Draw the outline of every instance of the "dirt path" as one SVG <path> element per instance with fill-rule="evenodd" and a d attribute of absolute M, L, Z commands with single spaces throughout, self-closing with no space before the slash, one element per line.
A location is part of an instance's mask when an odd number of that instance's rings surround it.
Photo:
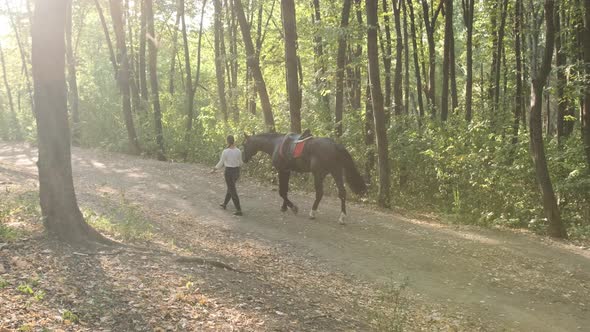
<path fill-rule="evenodd" d="M 429 324 L 441 329 L 462 330 L 478 329 L 496 331 L 590 331 L 590 251 L 567 244 L 557 243 L 533 235 L 467 227 L 449 226 L 417 220 L 356 205 L 349 206 L 349 224 L 342 226 L 337 223 L 339 205 L 334 198 L 326 197 L 321 205 L 318 220 L 312 221 L 306 218 L 313 194 L 297 193 L 291 196 L 303 211 L 297 216 L 279 213 L 280 199 L 274 189 L 243 178 L 238 186 L 246 215 L 238 219 L 217 206 L 225 191 L 220 175 L 209 175 L 207 167 L 191 164 L 161 162 L 99 151 L 75 149 L 73 158 L 76 187 L 81 205 L 106 209 L 104 198 L 124 196 L 126 200 L 139 205 L 155 225 L 159 239 L 173 241 L 178 248 L 202 252 L 253 272 L 242 281 L 245 286 L 233 289 L 247 297 L 248 288 L 266 288 L 259 291 L 275 301 L 266 320 L 273 322 L 270 329 L 289 330 L 361 330 L 369 328 L 367 314 L 377 305 L 377 294 L 389 283 L 407 283 L 408 311 L 420 313 L 409 317 L 422 317 L 423 321 L 405 321 L 406 330 L 420 329 Z M 0 144 L 0 172 L 17 181 L 34 181 L 36 176 L 35 151 L 23 145 Z"/>

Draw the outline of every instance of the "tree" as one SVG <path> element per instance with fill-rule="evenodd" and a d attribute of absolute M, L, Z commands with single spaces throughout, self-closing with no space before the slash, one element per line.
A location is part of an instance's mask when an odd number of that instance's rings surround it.
<path fill-rule="evenodd" d="M 588 167 L 590 167 L 590 84 L 586 84 L 584 91 L 582 114 L 582 136 Z M 588 0 L 584 1 L 584 30 L 581 34 L 582 38 L 583 52 L 583 59 L 586 66 L 585 70 L 587 75 L 590 75 L 590 68 L 588 64 L 590 63 L 590 4 Z"/>
<path fill-rule="evenodd" d="M 410 17 L 411 27 L 411 36 L 413 51 L 414 68 L 414 72 L 416 79 L 416 90 L 418 102 L 419 113 L 420 117 L 424 117 L 424 107 L 422 95 L 422 81 L 420 73 L 420 68 L 418 56 L 418 49 L 416 39 L 416 33 L 414 13 L 413 7 L 412 0 L 407 0 L 408 4 L 408 8 Z"/>
<path fill-rule="evenodd" d="M 426 0 L 422 0 L 424 24 L 426 30 L 429 54 L 428 56 L 429 80 L 427 95 L 432 118 L 436 117 L 436 101 L 435 103 L 436 95 L 436 55 L 434 34 L 435 32 L 437 19 L 445 0 L 441 0 L 435 11 L 431 14 L 431 9 Z"/>
<path fill-rule="evenodd" d="M 298 68 L 297 45 L 296 13 L 294 0 L 281 0 L 282 17 L 284 33 L 285 59 L 287 91 L 288 92 L 290 116 L 291 120 L 291 132 L 301 133 L 301 90 L 299 84 Z"/>
<path fill-rule="evenodd" d="M 448 115 L 448 103 L 449 91 L 450 71 L 455 69 L 451 67 L 451 49 L 453 34 L 453 0 L 445 0 L 445 23 L 444 46 L 443 75 L 441 101 L 441 120 L 446 122 Z"/>
<path fill-rule="evenodd" d="M 366 0 L 367 30 L 367 46 L 368 66 L 374 122 L 375 127 L 379 169 L 379 192 L 378 205 L 382 207 L 390 207 L 390 174 L 387 138 L 385 124 L 385 115 L 383 103 L 383 97 L 381 89 L 378 52 L 377 35 L 378 24 L 377 5 L 375 0 Z"/>
<path fill-rule="evenodd" d="M 27 48 L 21 35 L 16 21 L 15 20 L 15 15 L 12 11 L 9 3 L 7 0 L 6 4 L 6 8 L 9 20 L 12 27 L 19 51 L 20 57 L 21 57 L 22 71 L 24 75 L 26 83 L 27 90 L 30 100 L 31 105 L 31 109 L 34 110 L 34 99 L 32 90 L 31 86 L 30 77 L 28 66 L 28 55 L 26 49 Z"/>
<path fill-rule="evenodd" d="M 76 69 L 76 62 L 73 51 L 72 42 L 72 4 L 70 0 L 67 7 L 66 26 L 65 35 L 66 33 L 66 51 L 68 74 L 68 94 L 72 119 L 72 144 L 77 147 L 80 143 L 80 127 L 79 104 L 78 88 L 77 84 Z"/>
<path fill-rule="evenodd" d="M 157 38 L 155 32 L 154 22 L 153 5 L 152 0 L 144 0 L 145 6 L 145 12 L 147 21 L 148 37 L 149 40 L 148 45 L 149 57 L 148 62 L 152 100 L 153 106 L 155 130 L 156 132 L 156 142 L 158 146 L 157 156 L 158 160 L 166 160 L 163 135 L 162 121 L 162 117 L 159 94 L 159 86 L 157 72 Z"/>
<path fill-rule="evenodd" d="M 391 73 L 392 51 L 390 15 L 390 13 L 387 0 L 382 0 L 383 20 L 383 26 L 385 34 L 385 41 L 381 33 L 377 36 L 381 38 L 381 48 L 383 61 L 384 79 L 384 94 L 385 92 L 384 106 L 386 121 L 389 121 L 391 117 L 391 109 L 392 105 L 391 94 Z M 397 0 L 392 0 L 393 7 L 396 7 L 395 1 Z"/>
<path fill-rule="evenodd" d="M 516 80 L 515 101 L 514 106 L 513 133 L 512 144 L 516 144 L 518 141 L 518 136 L 521 114 L 524 110 L 523 89 L 523 75 L 521 47 L 522 17 L 522 0 L 516 0 L 515 6 L 514 27 L 515 58 L 515 70 Z"/>
<path fill-rule="evenodd" d="M 336 74 L 336 84 L 335 117 L 334 119 L 335 123 L 335 135 L 339 138 L 342 134 L 342 126 L 344 103 L 344 73 L 346 61 L 347 35 L 346 31 L 348 27 L 351 4 L 351 0 L 344 0 L 341 17 L 340 26 L 341 31 L 338 35 L 338 45 L 336 65 L 337 65 Z"/>
<path fill-rule="evenodd" d="M 121 92 L 123 114 L 128 136 L 129 144 L 129 152 L 132 154 L 139 154 L 141 150 L 135 129 L 131 108 L 130 93 L 130 83 L 129 62 L 125 38 L 124 25 L 120 0 L 110 0 L 111 17 L 112 17 L 114 29 L 116 37 L 118 65 L 118 81 Z"/>
<path fill-rule="evenodd" d="M 314 36 L 314 46 L 315 62 L 317 67 L 316 71 L 317 71 L 315 82 L 318 89 L 321 95 L 321 99 L 327 112 L 330 110 L 330 99 L 329 94 L 324 92 L 326 83 L 325 82 L 325 73 L 326 71 L 323 59 L 324 55 L 324 42 L 321 34 L 319 31 L 322 21 L 321 19 L 320 0 L 313 0 L 312 3 L 313 9 L 312 20 L 316 29 Z M 261 16 L 259 13 L 259 28 L 261 25 Z M 260 7 L 262 10 L 262 3 Z"/>
<path fill-rule="evenodd" d="M 60 0 L 48 1 L 38 0 L 36 4 L 32 34 L 32 68 L 34 84 L 35 112 L 37 125 L 39 158 L 38 158 L 40 202 L 44 225 L 49 233 L 66 242 L 83 245 L 90 241 L 107 242 L 104 238 L 86 223 L 77 204 L 72 175 L 70 143 L 70 133 L 68 124 L 65 67 L 65 41 L 64 37 L 68 0 Z"/>
<path fill-rule="evenodd" d="M 147 30 L 147 22 L 146 7 L 145 0 L 139 0 L 141 4 L 140 22 L 139 55 L 139 62 L 138 66 L 141 97 L 146 101 L 148 100 L 147 73 L 146 72 L 146 52 Z"/>
<path fill-rule="evenodd" d="M 97 9 L 105 37 L 110 56 L 110 60 L 113 67 L 115 78 L 117 78 L 118 66 L 115 54 L 107 25 L 102 9 L 98 0 L 94 0 L 95 5 Z"/>
<path fill-rule="evenodd" d="M 228 119 L 227 102 L 225 94 L 225 81 L 224 68 L 223 66 L 225 61 L 222 50 L 225 48 L 222 45 L 224 33 L 223 32 L 222 9 L 221 0 L 214 0 L 214 42 L 215 62 L 215 66 L 217 82 L 217 90 L 219 101 L 219 105 L 224 121 L 227 123 Z"/>
<path fill-rule="evenodd" d="M 462 0 L 463 18 L 466 29 L 466 68 L 465 91 L 465 119 L 467 122 L 471 122 L 472 118 L 473 83 L 473 34 L 474 12 L 474 6 L 475 0 Z"/>
<path fill-rule="evenodd" d="M 394 82 L 394 114 L 399 115 L 403 114 L 404 107 L 403 103 L 402 82 L 402 62 L 403 44 L 401 28 L 401 4 L 403 0 L 392 0 L 394 19 L 395 23 L 396 37 L 396 60 Z"/>
<path fill-rule="evenodd" d="M 529 122 L 530 132 L 530 146 L 531 156 L 533 160 L 537 182 L 541 192 L 544 211 L 549 224 L 548 231 L 549 235 L 555 237 L 568 237 L 561 219 L 560 213 L 551 181 L 548 168 L 543 141 L 542 118 L 542 104 L 543 90 L 550 72 L 555 36 L 554 19 L 553 21 L 554 9 L 554 0 L 545 0 L 544 9 L 545 7 L 546 37 L 546 43 L 541 65 L 531 77 L 532 84 L 531 95 L 530 118 Z"/>
<path fill-rule="evenodd" d="M 14 134 L 16 140 L 22 140 L 22 134 L 19 121 L 18 120 L 13 100 L 11 88 L 8 79 L 7 75 L 5 59 L 3 50 L 0 44 L 0 60 L 2 68 L 3 77 L 6 93 L 8 99 L 10 111 L 10 122 L 9 126 L 11 130 Z"/>
<path fill-rule="evenodd" d="M 247 60 L 248 65 L 251 69 L 254 78 L 261 103 L 267 131 L 274 132 L 275 130 L 275 124 L 270 101 L 263 76 L 260 67 L 258 55 L 255 51 L 250 32 L 250 27 L 246 19 L 241 1 L 242 0 L 233 0 L 244 43 L 244 45 L 248 59 Z"/>
<path fill-rule="evenodd" d="M 181 17 L 184 13 L 184 0 L 178 0 L 177 3 L 178 9 L 176 15 L 176 20 L 174 26 L 173 36 L 172 41 L 172 50 L 170 60 L 169 85 L 169 93 L 174 95 L 175 91 L 175 87 L 174 82 L 176 70 L 176 62 L 178 43 L 178 27 L 180 23 Z M 186 31 L 182 32 L 186 34 Z"/>

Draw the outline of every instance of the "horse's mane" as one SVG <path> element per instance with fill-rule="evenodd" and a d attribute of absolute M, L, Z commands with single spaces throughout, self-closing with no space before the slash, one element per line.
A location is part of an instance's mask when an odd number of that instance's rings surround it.
<path fill-rule="evenodd" d="M 285 135 L 286 134 L 276 133 L 260 133 L 262 134 L 257 134 L 253 136 L 257 136 L 265 138 L 275 138 L 281 136 L 281 137 Z"/>

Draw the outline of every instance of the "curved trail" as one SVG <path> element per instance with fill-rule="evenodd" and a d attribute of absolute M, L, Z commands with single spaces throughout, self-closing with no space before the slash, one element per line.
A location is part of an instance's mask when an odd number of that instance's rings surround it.
<path fill-rule="evenodd" d="M 280 202 L 277 192 L 270 187 L 242 178 L 238 186 L 246 216 L 238 218 L 218 208 L 219 200 L 223 197 L 224 187 L 220 175 L 209 175 L 207 167 L 193 164 L 169 163 L 92 150 L 74 149 L 73 164 L 77 191 L 81 204 L 91 204 L 96 194 L 124 194 L 126 199 L 156 214 L 161 221 L 157 229 L 176 237 L 179 243 L 191 241 L 191 232 L 200 229 L 220 230 L 237 243 L 259 238 L 266 246 L 279 248 L 293 257 L 310 258 L 326 271 L 344 275 L 350 284 L 361 283 L 377 288 L 391 280 L 398 283 L 407 281 L 407 290 L 416 302 L 436 306 L 443 316 L 452 313 L 478 323 L 480 329 L 495 331 L 590 331 L 590 251 L 531 235 L 469 227 L 449 226 L 418 220 L 353 204 L 349 208 L 348 225 L 342 226 L 337 223 L 339 204 L 334 197 L 324 197 L 317 220 L 313 221 L 306 217 L 314 194 L 298 193 L 290 195 L 301 211 L 299 216 L 279 213 Z M 22 145 L 0 143 L 0 173 L 6 171 L 24 172 L 34 179 L 36 175 L 35 151 Z M 238 257 L 232 263 L 249 265 Z M 228 258 L 232 253 L 230 248 L 221 254 Z M 288 268 L 294 269 L 298 262 L 296 258 Z M 178 214 L 185 217 L 182 222 L 177 221 Z M 459 329 L 470 330 L 460 324 Z M 303 290 L 307 285 L 297 285 Z M 436 322 L 438 316 L 429 318 Z M 358 321 L 366 320 L 359 315 Z"/>

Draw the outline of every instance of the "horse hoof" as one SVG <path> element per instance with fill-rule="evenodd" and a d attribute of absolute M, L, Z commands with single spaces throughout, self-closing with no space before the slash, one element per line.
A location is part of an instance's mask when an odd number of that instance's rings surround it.
<path fill-rule="evenodd" d="M 309 218 L 312 220 L 315 220 L 316 218 L 316 211 L 312 210 L 311 210 L 309 214 Z"/>
<path fill-rule="evenodd" d="M 341 213 L 338 220 L 339 224 L 344 225 L 346 222 L 345 223 L 346 215 L 347 214 Z"/>
<path fill-rule="evenodd" d="M 292 212 L 296 215 L 298 214 L 298 207 L 294 205 L 291 207 Z"/>

